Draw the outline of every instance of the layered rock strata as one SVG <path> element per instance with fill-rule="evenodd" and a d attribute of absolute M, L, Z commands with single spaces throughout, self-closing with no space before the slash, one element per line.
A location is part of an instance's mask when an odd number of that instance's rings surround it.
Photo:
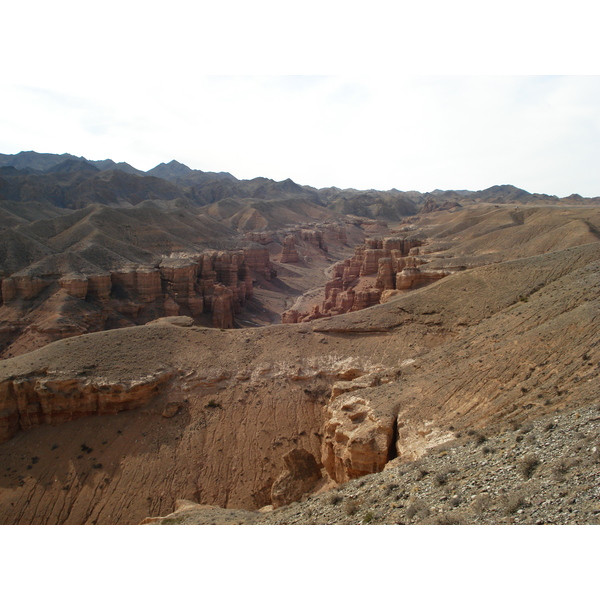
<path fill-rule="evenodd" d="M 314 305 L 311 311 L 302 313 L 296 310 L 285 311 L 282 316 L 282 323 L 308 322 L 319 318 L 333 316 L 363 309 L 381 302 L 383 290 L 406 290 L 427 284 L 448 275 L 446 271 L 429 271 L 421 270 L 420 265 L 427 263 L 418 254 L 422 241 L 411 238 L 367 238 L 364 244 L 358 245 L 352 257 L 333 266 L 333 278 L 325 285 L 325 299 L 320 305 Z M 375 275 L 375 282 L 369 281 Z M 384 298 L 389 298 L 389 292 Z"/>
<path fill-rule="evenodd" d="M 322 443 L 322 462 L 329 476 L 339 484 L 361 476 L 382 471 L 385 465 L 395 453 L 394 440 L 398 406 L 394 403 L 377 405 L 360 395 L 360 390 L 392 381 L 388 377 L 382 378 L 381 374 L 375 373 L 359 377 L 349 382 L 337 382 L 333 387 L 331 397 L 326 408 L 326 418 Z"/>
<path fill-rule="evenodd" d="M 293 235 L 287 235 L 284 240 L 282 247 L 282 250 L 280 260 L 281 263 L 295 263 L 299 261 L 299 256 L 295 244 L 295 239 Z"/>
<path fill-rule="evenodd" d="M 140 379 L 125 382 L 102 379 L 88 379 L 84 377 L 75 377 L 55 376 L 51 373 L 37 373 L 0 382 L 0 443 L 7 441 L 20 430 L 27 430 L 43 424 L 57 424 L 92 415 L 114 414 L 120 411 L 139 407 L 146 404 L 161 391 L 174 374 L 174 371 L 162 371 Z"/>
<path fill-rule="evenodd" d="M 132 265 L 100 274 L 97 269 L 93 274 L 84 272 L 42 275 L 22 273 L 16 273 L 1 280 L 0 304 L 35 300 L 47 289 L 51 293 L 60 288 L 69 296 L 87 302 L 101 304 L 103 312 L 115 311 L 137 321 L 142 322 L 162 316 L 174 316 L 185 314 L 197 317 L 205 313 L 213 313 L 214 325 L 221 328 L 233 328 L 234 316 L 253 295 L 253 280 L 257 276 L 270 280 L 277 276 L 266 248 L 256 245 L 243 250 L 231 251 L 209 251 L 193 256 L 163 258 L 157 265 Z"/>

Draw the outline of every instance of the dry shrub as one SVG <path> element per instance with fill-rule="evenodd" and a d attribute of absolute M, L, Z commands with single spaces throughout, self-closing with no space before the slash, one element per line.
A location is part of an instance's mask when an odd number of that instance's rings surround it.
<path fill-rule="evenodd" d="M 448 480 L 448 473 L 446 472 L 439 472 L 441 473 L 437 473 L 434 477 L 434 482 L 436 486 L 440 487 L 445 486 Z"/>
<path fill-rule="evenodd" d="M 352 499 L 352 500 L 347 501 L 345 505 L 345 512 L 347 516 L 352 516 L 356 514 L 359 510 L 360 506 L 360 502 L 356 499 Z"/>
<path fill-rule="evenodd" d="M 433 524 L 440 525 L 463 525 L 466 523 L 464 518 L 460 515 L 456 514 L 444 513 L 433 519 Z"/>
<path fill-rule="evenodd" d="M 525 505 L 525 501 L 524 497 L 521 493 L 517 492 L 513 492 L 503 497 L 503 502 L 505 510 L 507 514 L 511 514 L 515 513 L 518 509 Z"/>
<path fill-rule="evenodd" d="M 406 511 L 406 518 L 411 519 L 417 517 L 421 520 L 429 516 L 430 512 L 429 508 L 423 500 L 419 498 L 417 498 L 409 505 Z"/>
<path fill-rule="evenodd" d="M 540 463 L 539 458 L 534 454 L 530 453 L 523 457 L 519 463 L 518 467 L 521 474 L 525 479 L 530 479 L 536 469 Z"/>
<path fill-rule="evenodd" d="M 480 493 L 482 494 L 478 494 L 471 504 L 471 506 L 475 513 L 480 514 L 489 507 L 491 500 L 489 494 L 485 493 Z"/>
<path fill-rule="evenodd" d="M 568 473 L 569 467 L 564 459 L 552 468 L 552 473 L 554 477 L 557 481 L 564 481 L 567 473 Z"/>
<path fill-rule="evenodd" d="M 337 505 L 342 502 L 343 498 L 342 494 L 334 493 L 328 497 L 328 503 L 333 506 Z"/>

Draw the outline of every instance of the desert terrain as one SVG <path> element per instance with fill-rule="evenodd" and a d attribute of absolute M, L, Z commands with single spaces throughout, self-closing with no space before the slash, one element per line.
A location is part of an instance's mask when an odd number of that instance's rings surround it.
<path fill-rule="evenodd" d="M 234 524 L 597 523 L 599 518 L 600 434 L 600 199 L 545 196 L 504 185 L 477 192 L 319 189 L 260 178 L 244 182 L 227 173 L 202 173 L 173 162 L 143 173 L 128 165 L 71 156 L 23 153 L 0 158 L 0 524 Z"/>

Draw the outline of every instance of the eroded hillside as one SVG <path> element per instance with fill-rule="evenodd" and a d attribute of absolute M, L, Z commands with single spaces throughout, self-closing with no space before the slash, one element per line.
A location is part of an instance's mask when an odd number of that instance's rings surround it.
<path fill-rule="evenodd" d="M 3 523 L 136 523 L 148 516 L 169 515 L 179 498 L 208 505 L 252 510 L 313 491 L 330 489 L 344 482 L 414 458 L 475 428 L 488 434 L 510 430 L 531 419 L 595 403 L 598 397 L 600 245 L 595 234 L 599 216 L 596 209 L 533 209 L 515 220 L 513 207 L 479 207 L 429 215 L 402 227 L 428 234 L 424 255 L 433 263 L 467 267 L 421 289 L 405 291 L 372 308 L 303 323 L 223 331 L 198 326 L 182 316 L 140 326 L 73 337 L 0 363 L 4 444 L 0 445 L 4 470 L 0 479 L 0 514 Z M 314 458 L 322 478 L 316 481 L 306 452 Z"/>

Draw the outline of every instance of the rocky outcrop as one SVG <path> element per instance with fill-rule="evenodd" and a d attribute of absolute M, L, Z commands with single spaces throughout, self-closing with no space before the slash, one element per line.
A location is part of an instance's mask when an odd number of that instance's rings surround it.
<path fill-rule="evenodd" d="M 81 275 L 77 276 L 73 275 L 71 276 L 67 275 L 60 278 L 59 281 L 59 286 L 63 289 L 71 296 L 76 298 L 83 299 L 87 296 L 89 283 L 87 278 Z"/>
<path fill-rule="evenodd" d="M 382 292 L 386 290 L 385 300 L 389 299 L 390 291 L 405 290 L 429 283 L 445 276 L 449 273 L 441 270 L 433 271 L 423 271 L 418 267 L 426 262 L 416 255 L 422 242 L 413 238 L 367 238 L 364 244 L 358 245 L 352 257 L 333 266 L 332 273 L 333 277 L 325 286 L 325 300 L 319 305 L 315 305 L 310 312 L 301 313 L 296 310 L 285 311 L 282 316 L 282 323 L 307 322 L 319 318 L 333 316 L 363 309 L 381 302 Z M 371 280 L 376 275 L 375 281 Z"/>
<path fill-rule="evenodd" d="M 321 471 L 314 456 L 308 451 L 303 449 L 295 448 L 286 453 L 283 457 L 285 465 L 285 469 L 273 484 L 271 491 L 271 504 L 275 508 L 301 500 L 304 496 L 312 491 L 316 484 L 321 478 Z"/>
<path fill-rule="evenodd" d="M 2 281 L 2 296 L 4 304 L 16 298 L 20 298 L 24 300 L 29 300 L 34 298 L 40 294 L 46 287 L 52 283 L 51 278 L 42 278 L 33 276 L 20 275 L 16 274 L 7 278 Z"/>
<path fill-rule="evenodd" d="M 382 289 L 395 289 L 395 279 L 392 258 L 381 258 L 378 266 L 376 287 Z"/>
<path fill-rule="evenodd" d="M 243 249 L 243 251 L 245 262 L 248 268 L 264 277 L 268 281 L 276 277 L 277 277 L 277 272 L 270 260 L 268 249 L 257 247 Z"/>
<path fill-rule="evenodd" d="M 217 328 L 226 329 L 233 327 L 234 317 L 234 308 L 233 293 L 231 289 L 221 284 L 217 284 L 214 288 L 214 291 L 212 301 L 213 326 Z"/>
<path fill-rule="evenodd" d="M 321 226 L 326 234 L 333 240 L 343 244 L 347 244 L 347 234 L 345 225 L 334 224 L 326 223 Z"/>
<path fill-rule="evenodd" d="M 297 323 L 301 313 L 297 310 L 293 309 L 289 309 L 291 310 L 285 311 L 282 315 L 282 323 L 285 324 Z"/>
<path fill-rule="evenodd" d="M 301 239 L 317 247 L 326 253 L 328 250 L 327 246 L 324 240 L 323 232 L 319 230 L 315 229 L 302 229 L 300 232 Z"/>
<path fill-rule="evenodd" d="M 0 382 L 0 443 L 8 440 L 20 430 L 27 430 L 42 424 L 57 424 L 92 415 L 113 414 L 123 410 L 135 408 L 146 404 L 161 391 L 174 374 L 174 371 L 161 371 L 137 380 L 132 380 L 125 382 L 102 379 L 89 379 L 85 377 L 69 377 L 47 373 L 33 373 L 27 376 L 6 379 Z"/>
<path fill-rule="evenodd" d="M 108 302 L 111 292 L 112 286 L 110 273 L 105 275 L 90 275 L 88 278 L 88 298 L 93 301 L 98 301 L 102 303 Z"/>
<path fill-rule="evenodd" d="M 252 231 L 248 232 L 244 235 L 245 239 L 255 242 L 262 245 L 266 245 L 271 243 L 274 241 L 273 234 L 270 232 L 262 231 L 264 232 L 256 232 Z"/>
<path fill-rule="evenodd" d="M 0 301 L 5 304 L 15 301 L 34 301 L 48 287 L 60 288 L 70 297 L 92 303 L 101 303 L 105 316 L 113 311 L 139 323 L 163 316 L 190 315 L 194 318 L 217 309 L 218 315 L 213 319 L 219 328 L 233 327 L 233 315 L 240 312 L 246 301 L 253 296 L 253 279 L 258 276 L 270 280 L 278 275 L 270 260 L 267 248 L 253 244 L 248 249 L 232 251 L 208 251 L 198 255 L 166 257 L 157 265 L 129 265 L 109 273 L 97 269 L 92 273 L 60 273 L 54 272 L 40 276 L 22 272 L 2 279 Z M 97 307 L 89 312 L 99 312 Z"/>
<path fill-rule="evenodd" d="M 282 246 L 282 250 L 280 258 L 280 263 L 295 263 L 299 261 L 299 257 L 296 248 L 295 243 L 295 239 L 293 235 L 287 235 L 284 240 Z"/>
<path fill-rule="evenodd" d="M 395 453 L 394 439 L 398 406 L 392 402 L 376 406 L 356 392 L 362 388 L 373 387 L 383 382 L 377 374 L 371 374 L 349 382 L 339 382 L 334 386 L 330 400 L 326 408 L 326 419 L 322 444 L 322 462 L 329 476 L 339 484 L 361 476 L 382 471 L 385 465 Z"/>

